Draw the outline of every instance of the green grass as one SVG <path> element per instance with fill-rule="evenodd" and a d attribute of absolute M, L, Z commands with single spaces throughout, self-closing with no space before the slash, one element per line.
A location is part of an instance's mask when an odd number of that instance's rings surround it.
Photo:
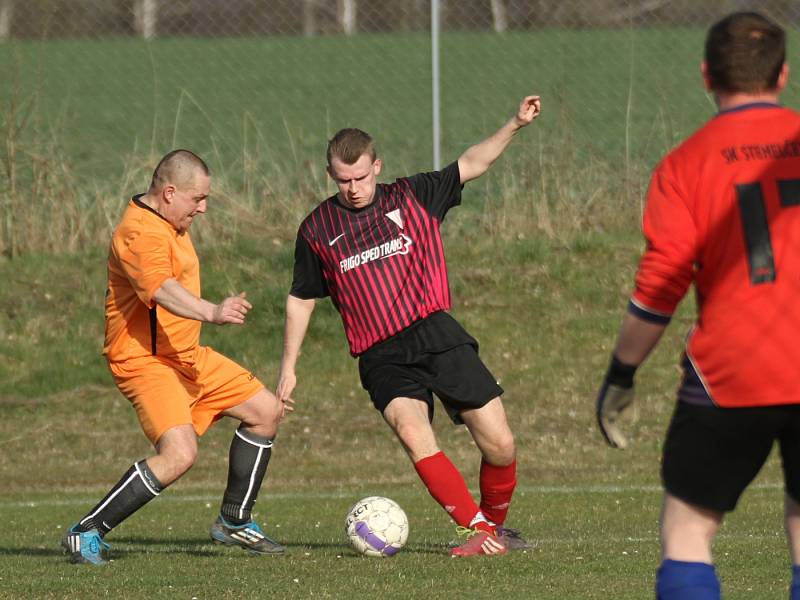
<path fill-rule="evenodd" d="M 569 598 L 649 598 L 658 561 L 659 452 L 678 376 L 677 357 L 692 307 L 682 307 L 663 342 L 639 374 L 640 419 L 633 431 L 634 446 L 624 453 L 605 448 L 594 425 L 593 396 L 605 366 L 641 244 L 635 235 L 583 234 L 566 243 L 479 237 L 467 218 L 459 218 L 446 227 L 456 317 L 482 342 L 482 356 L 507 390 L 504 400 L 519 444 L 519 489 L 509 522 L 539 542 L 535 550 L 498 560 L 454 561 L 445 556 L 453 525 L 429 496 L 359 385 L 355 362 L 348 357 L 338 317 L 326 301 L 319 304 L 300 360 L 297 410 L 282 427 L 257 512 L 269 532 L 288 545 L 288 556 L 259 558 L 211 545 L 206 537 L 225 481 L 227 448 L 235 423 L 223 420 L 201 440 L 199 461 L 188 475 L 109 536 L 115 559 L 108 569 L 86 569 L 67 564 L 56 546 L 65 528 L 87 511 L 132 462 L 151 452 L 128 403 L 112 386 L 100 356 L 104 251 L 62 256 L 29 256 L 0 264 L 0 277 L 14 284 L 0 295 L 0 416 L 1 519 L 8 525 L 0 549 L 0 597 L 54 598 L 101 591 L 113 597 L 258 598 L 268 591 L 274 597 L 450 597 Z M 255 370 L 271 387 L 280 355 L 282 304 L 290 277 L 291 247 L 245 240 L 235 246 L 200 244 L 206 294 L 213 297 L 246 288 L 256 307 L 243 328 L 204 326 L 204 340 Z M 781 522 L 780 465 L 773 459 L 724 527 L 714 549 L 727 598 L 785 598 L 789 573 Z M 392 560 L 361 559 L 348 550 L 343 532 L 344 513 L 356 499 L 373 493 L 393 497 L 406 509 L 412 526 L 408 547 Z M 477 474 L 477 451 L 463 428 L 454 428 L 439 410 L 435 424 L 441 443 L 474 487 Z"/>
<path fill-rule="evenodd" d="M 490 237 L 466 215 L 455 211 L 444 227 L 457 315 L 484 342 L 487 361 L 507 369 L 506 375 L 525 388 L 533 383 L 530 378 L 549 361 L 568 361 L 566 353 L 542 354 L 537 348 L 556 348 L 552 342 L 566 335 L 576 347 L 589 341 L 596 343 L 613 334 L 633 271 L 634 262 L 641 245 L 637 236 L 620 237 L 589 233 L 562 245 L 537 239 L 504 239 Z M 38 254 L 0 262 L 0 276 L 6 284 L 0 304 L 0 394 L 30 397 L 70 390 L 82 384 L 108 385 L 109 379 L 101 358 L 103 327 L 102 307 L 105 290 L 105 249 L 97 248 L 80 253 L 64 255 Z M 255 307 L 245 327 L 204 327 L 202 340 L 266 373 L 273 374 L 280 359 L 284 301 L 290 285 L 293 251 L 293 241 L 244 238 L 234 245 L 199 243 L 204 295 L 212 300 L 245 290 Z M 348 362 L 339 318 L 328 301 L 319 302 L 305 350 L 328 371 L 330 365 Z M 597 262 L 624 265 L 597 282 Z M 513 346 L 530 339 L 521 361 Z M 505 360 L 502 354 L 513 351 L 516 360 Z M 590 367 L 600 368 L 604 354 Z M 559 311 L 559 306 L 573 306 L 573 311 Z M 530 315 L 520 322 L 513 315 Z M 310 373 L 320 370 L 308 365 Z"/>
<path fill-rule="evenodd" d="M 357 126 L 376 134 L 390 177 L 431 166 L 430 41 L 426 33 L 312 37 L 239 38 L 109 39 L 50 41 L 13 41 L 0 46 L 0 74 L 7 83 L 0 95 L 3 106 L 14 96 L 37 103 L 32 125 L 57 137 L 64 147 L 64 158 L 83 176 L 104 178 L 122 172 L 130 159 L 162 154 L 167 147 L 186 145 L 211 158 L 216 166 L 241 176 L 257 157 L 267 169 L 322 161 L 326 140 L 342 126 Z M 453 157 L 468 144 L 493 131 L 513 110 L 520 96 L 536 91 L 544 97 L 544 114 L 539 126 L 552 141 L 576 145 L 584 157 L 604 157 L 614 166 L 622 159 L 651 162 L 714 112 L 703 92 L 698 69 L 703 39 L 703 29 L 654 29 L 574 31 L 553 29 L 505 34 L 450 32 L 441 37 L 443 158 Z M 793 81 L 785 96 L 789 104 L 798 97 L 798 87 Z M 797 51 L 790 46 L 790 62 Z"/>
<path fill-rule="evenodd" d="M 4 426 L 2 446 L 15 457 L 13 466 L 4 461 L 4 473 L 39 472 L 47 465 L 47 482 L 31 476 L 30 485 L 13 485 L 0 494 L 0 514 L 7 528 L 0 550 L 0 598 L 54 598 L 99 592 L 114 597 L 257 598 L 268 592 L 275 597 L 367 598 L 377 594 L 392 598 L 456 597 L 490 598 L 499 593 L 510 598 L 607 598 L 638 599 L 650 596 L 658 553 L 657 528 L 659 496 L 657 485 L 617 483 L 600 465 L 611 455 L 588 431 L 580 435 L 592 449 L 594 473 L 587 477 L 536 477 L 535 462 L 557 450 L 546 445 L 522 450 L 520 485 L 510 520 L 538 541 L 536 549 L 501 559 L 453 560 L 446 556 L 446 544 L 453 536 L 452 525 L 422 488 L 403 456 L 387 440 L 375 414 L 370 421 L 343 417 L 356 411 L 356 402 L 346 402 L 322 424 L 317 413 L 289 421 L 275 450 L 266 485 L 257 504 L 257 518 L 266 521 L 268 531 L 287 545 L 286 557 L 250 557 L 240 551 L 212 546 L 205 530 L 214 518 L 225 476 L 225 452 L 233 424 L 221 422 L 202 440 L 201 455 L 194 470 L 110 535 L 114 561 L 105 569 L 69 565 L 56 546 L 65 529 L 97 500 L 105 483 L 119 473 L 123 455 L 145 450 L 128 409 L 93 412 L 100 404 L 115 405 L 114 393 L 94 393 L 98 401 L 81 394 L 48 406 L 50 431 L 29 423 L 10 438 Z M 741 509 L 726 523 L 715 546 L 726 598 L 785 598 L 788 577 L 785 550 L 780 528 L 780 492 L 774 463 L 742 500 Z M 347 546 L 342 528 L 345 512 L 357 498 L 378 493 L 394 497 L 407 511 L 412 528 L 407 548 L 392 560 L 359 558 Z M 449 428 L 440 432 L 449 450 L 470 451 L 471 460 L 456 460 L 474 482 L 475 454 L 466 439 Z M 627 464 L 653 471 L 658 463 L 647 445 L 624 457 Z M 46 452 L 30 451 L 32 437 L 61 440 Z M 333 446 L 309 444 L 311 438 L 331 429 L 335 425 Z M 116 432 L 113 445 L 108 431 Z"/>

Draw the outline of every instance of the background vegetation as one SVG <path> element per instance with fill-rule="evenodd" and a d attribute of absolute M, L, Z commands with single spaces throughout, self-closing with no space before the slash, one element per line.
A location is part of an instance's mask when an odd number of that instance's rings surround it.
<path fill-rule="evenodd" d="M 57 547 L 62 532 L 94 503 L 132 462 L 150 453 L 130 406 L 113 387 L 101 356 L 106 243 L 129 195 L 145 189 L 155 160 L 171 147 L 189 146 L 208 158 L 215 176 L 211 209 L 193 228 L 202 264 L 205 296 L 213 300 L 245 289 L 256 307 L 244 327 L 204 328 L 203 340 L 254 370 L 272 388 L 280 355 L 284 298 L 290 284 L 294 234 L 301 216 L 332 190 L 322 169 L 325 141 L 339 126 L 358 125 L 377 135 L 388 178 L 430 167 L 428 98 L 403 83 L 428 68 L 419 33 L 300 39 L 195 39 L 16 42 L 0 47 L 2 119 L 0 154 L 0 517 L 7 526 L 0 548 L 0 598 L 55 598 L 88 593 L 122 597 L 383 597 L 649 598 L 658 559 L 659 451 L 678 379 L 677 358 L 694 309 L 687 299 L 662 344 L 637 376 L 641 418 L 632 428 L 634 446 L 623 452 L 606 449 L 595 429 L 593 405 L 642 248 L 637 225 L 648 172 L 660 155 L 714 112 L 696 77 L 701 29 L 673 30 L 515 33 L 500 37 L 466 32 L 447 34 L 444 49 L 463 59 L 445 74 L 445 155 L 450 158 L 496 128 L 529 90 L 543 93 L 544 116 L 519 137 L 490 174 L 466 188 L 464 206 L 449 215 L 444 228 L 456 317 L 482 342 L 481 355 L 501 382 L 519 446 L 519 489 L 510 522 L 539 543 L 535 550 L 498 560 L 453 561 L 445 553 L 452 526 L 417 481 L 415 474 L 360 388 L 355 363 L 348 357 L 340 322 L 329 302 L 320 302 L 299 364 L 298 409 L 283 427 L 257 511 L 268 532 L 289 545 L 289 556 L 267 561 L 213 547 L 206 536 L 225 481 L 227 447 L 235 423 L 221 422 L 201 442 L 201 458 L 189 475 L 110 535 L 114 561 L 108 569 L 84 569 L 67 564 Z M 790 576 L 781 527 L 779 470 L 773 460 L 726 525 L 715 549 L 727 598 L 785 598 Z M 393 496 L 411 516 L 409 547 L 392 561 L 361 560 L 348 551 L 342 531 L 345 511 L 359 497 L 371 494 Z M 477 452 L 462 428 L 454 428 L 439 414 L 435 424 L 443 446 L 473 484 L 477 481 Z M 337 65 L 362 65 L 376 95 L 353 94 Z M 679 78 L 667 80 L 654 65 L 681 64 Z M 260 94 L 242 94 L 242 84 L 264 79 Z M 785 98 L 791 105 L 798 92 L 793 85 Z M 494 68 L 499 55 L 508 70 Z"/>

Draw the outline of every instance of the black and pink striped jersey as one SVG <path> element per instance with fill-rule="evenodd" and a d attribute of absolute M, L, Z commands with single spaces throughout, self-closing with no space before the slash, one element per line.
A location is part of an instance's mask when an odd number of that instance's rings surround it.
<path fill-rule="evenodd" d="M 302 223 L 298 232 L 295 253 L 294 277 L 290 295 L 305 299 L 330 296 L 341 316 L 352 356 L 356 356 L 432 313 L 450 308 L 450 295 L 445 258 L 439 226 L 449 209 L 461 201 L 460 176 L 457 163 L 453 163 L 441 171 L 419 174 L 387 184 L 377 184 L 374 202 L 360 210 L 346 209 L 334 195 L 321 203 Z"/>

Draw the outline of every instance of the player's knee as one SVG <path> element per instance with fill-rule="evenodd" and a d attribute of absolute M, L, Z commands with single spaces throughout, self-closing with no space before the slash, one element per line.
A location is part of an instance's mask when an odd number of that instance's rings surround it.
<path fill-rule="evenodd" d="M 398 438 L 404 443 L 408 445 L 414 444 L 414 442 L 422 437 L 421 434 L 420 428 L 416 423 L 405 421 L 400 421 L 391 424 Z"/>
<path fill-rule="evenodd" d="M 277 426 L 280 421 L 283 414 L 283 403 L 270 393 L 265 404 L 265 410 L 262 419 L 265 425 L 277 428 Z"/>
<path fill-rule="evenodd" d="M 194 463 L 196 458 L 196 453 L 190 454 L 181 455 L 175 465 L 179 475 L 182 475 L 190 470 Z"/>
<path fill-rule="evenodd" d="M 501 458 L 500 464 L 506 465 L 509 464 L 515 460 L 516 450 L 513 438 L 511 438 L 502 445 L 501 445 L 498 452 Z"/>
<path fill-rule="evenodd" d="M 262 409 L 255 413 L 249 423 L 246 424 L 249 430 L 258 435 L 271 438 L 276 436 L 281 418 L 281 410 L 280 403 L 276 401 L 277 405 L 273 406 L 271 403 L 267 403 Z"/>
<path fill-rule="evenodd" d="M 421 427 L 415 423 L 404 422 L 396 424 L 393 428 L 396 435 L 406 449 L 414 461 L 435 454 L 439 449 L 434 436 L 432 430 Z"/>
<path fill-rule="evenodd" d="M 187 472 L 193 465 L 197 457 L 198 452 L 197 443 L 192 444 L 185 444 L 171 448 L 170 451 L 166 457 L 178 477 Z"/>
<path fill-rule="evenodd" d="M 260 393 L 249 402 L 247 413 L 242 421 L 248 428 L 260 435 L 272 436 L 276 434 L 278 423 L 280 422 L 283 408 L 281 403 L 276 396 L 263 388 Z"/>
<path fill-rule="evenodd" d="M 701 546 L 705 547 L 710 546 L 718 530 L 718 525 L 708 522 L 687 521 L 679 522 L 672 521 L 667 523 L 662 524 L 662 536 L 665 544 L 687 543 L 696 546 Z"/>
<path fill-rule="evenodd" d="M 502 435 L 500 435 L 489 441 L 483 449 L 484 456 L 493 464 L 500 465 L 506 465 L 511 463 L 515 458 L 516 450 L 513 436 L 510 431 Z"/>

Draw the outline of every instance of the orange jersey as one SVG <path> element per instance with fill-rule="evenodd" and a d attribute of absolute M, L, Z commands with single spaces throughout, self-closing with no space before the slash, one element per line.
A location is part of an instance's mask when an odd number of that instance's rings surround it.
<path fill-rule="evenodd" d="M 200 279 L 199 262 L 188 232 L 179 234 L 170 223 L 140 201 L 138 196 L 132 199 L 112 237 L 108 260 L 108 284 L 105 307 L 105 341 L 103 353 L 109 361 L 121 361 L 149 355 L 154 355 L 181 359 L 191 357 L 199 343 L 201 322 L 180 317 L 156 305 L 153 295 L 167 279 L 173 278 L 194 295 L 200 296 Z"/>
<path fill-rule="evenodd" d="M 708 395 L 718 406 L 729 407 L 800 404 L 800 199 L 800 113 L 771 104 L 752 104 L 721 112 L 664 159 L 655 170 L 648 194 L 643 226 L 647 244 L 637 275 L 631 310 L 651 315 L 654 320 L 669 318 L 693 281 L 697 292 L 699 314 L 687 342 L 687 354 Z"/>

